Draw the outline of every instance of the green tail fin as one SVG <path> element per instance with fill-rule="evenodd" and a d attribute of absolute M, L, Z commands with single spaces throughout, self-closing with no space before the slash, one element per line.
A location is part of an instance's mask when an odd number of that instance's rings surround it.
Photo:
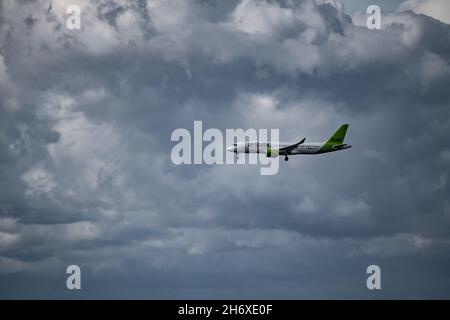
<path fill-rule="evenodd" d="M 337 145 L 343 144 L 346 133 L 348 128 L 348 124 L 344 124 L 337 130 L 327 142 L 326 144 L 330 144 Z"/>
<path fill-rule="evenodd" d="M 320 150 L 319 153 L 321 153 L 335 151 L 342 148 L 342 147 L 346 147 L 344 144 L 344 139 L 349 125 L 348 124 L 344 124 L 339 128 L 323 146 Z"/>

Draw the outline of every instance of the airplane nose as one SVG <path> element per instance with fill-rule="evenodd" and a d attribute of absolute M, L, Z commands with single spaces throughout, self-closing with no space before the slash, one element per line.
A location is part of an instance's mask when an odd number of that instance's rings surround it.
<path fill-rule="evenodd" d="M 227 149 L 227 151 L 234 152 L 234 147 L 233 146 L 229 146 Z"/>

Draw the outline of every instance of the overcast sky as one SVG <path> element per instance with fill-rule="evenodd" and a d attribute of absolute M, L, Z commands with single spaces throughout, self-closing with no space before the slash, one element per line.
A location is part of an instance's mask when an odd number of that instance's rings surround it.
<path fill-rule="evenodd" d="M 3 1 L 0 8 L 0 298 L 450 298 L 450 15 L 449 0 L 409 0 L 398 7 L 381 0 L 382 30 L 367 30 L 364 8 L 355 7 L 355 1 L 346 1 L 347 10 L 337 1 L 292 0 L 288 1 L 59 0 Z M 193 120 L 202 120 L 204 128 L 279 128 L 281 140 L 323 141 L 344 122 L 350 124 L 346 139 L 354 148 L 324 155 L 291 157 L 289 162 L 282 162 L 277 176 L 260 176 L 259 166 L 176 166 L 170 160 L 172 130 L 179 128 L 193 129 Z M 82 269 L 82 291 L 66 290 L 66 266 L 77 263 Z M 366 289 L 366 268 L 373 263 L 382 267 L 382 290 L 374 292 Z M 65 10 L 71 4 L 80 5 L 82 30 L 67 30 Z"/>

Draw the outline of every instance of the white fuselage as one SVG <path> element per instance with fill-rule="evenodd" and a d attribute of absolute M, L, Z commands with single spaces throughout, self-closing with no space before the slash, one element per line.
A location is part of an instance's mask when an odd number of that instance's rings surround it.
<path fill-rule="evenodd" d="M 280 142 L 276 143 L 258 142 L 251 142 L 239 142 L 232 146 L 228 147 L 227 151 L 238 153 L 266 153 L 268 148 L 274 149 L 278 149 L 287 147 L 296 143 L 294 142 Z M 321 142 L 316 143 L 312 142 L 313 143 L 304 143 L 296 147 L 287 153 L 288 155 L 301 154 L 313 154 L 317 153 L 321 150 L 325 143 Z"/>
<path fill-rule="evenodd" d="M 351 148 L 351 145 L 342 143 L 340 144 L 332 144 L 325 142 L 312 142 L 299 144 L 292 148 L 288 148 L 296 143 L 286 142 L 271 143 L 265 142 L 251 142 L 239 142 L 227 148 L 228 151 L 233 152 L 237 155 L 241 153 L 264 153 L 268 156 L 275 156 L 282 155 L 286 157 L 286 161 L 288 155 L 307 154 L 316 154 L 337 151 Z"/>

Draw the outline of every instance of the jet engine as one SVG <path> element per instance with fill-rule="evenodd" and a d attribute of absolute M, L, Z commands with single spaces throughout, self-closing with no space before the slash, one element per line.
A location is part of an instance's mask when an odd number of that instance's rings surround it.
<path fill-rule="evenodd" d="M 267 148 L 266 155 L 267 157 L 271 158 L 275 158 L 279 156 L 279 149 Z"/>

